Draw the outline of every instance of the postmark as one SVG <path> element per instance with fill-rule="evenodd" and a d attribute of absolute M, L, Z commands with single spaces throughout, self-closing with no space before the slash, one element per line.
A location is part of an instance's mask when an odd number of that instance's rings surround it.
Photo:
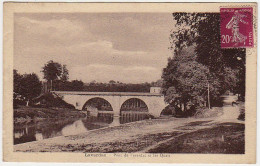
<path fill-rule="evenodd" d="M 226 8 L 222 7 L 224 8 L 220 8 L 220 13 L 221 21 L 220 19 L 221 35 L 221 48 L 243 48 L 252 47 L 254 46 L 253 33 L 253 8 L 249 7 L 239 8 L 229 8 L 231 7 Z"/>

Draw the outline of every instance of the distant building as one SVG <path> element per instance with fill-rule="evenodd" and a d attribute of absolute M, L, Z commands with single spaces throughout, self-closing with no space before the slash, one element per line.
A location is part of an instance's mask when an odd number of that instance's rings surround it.
<path fill-rule="evenodd" d="M 161 87 L 150 87 L 150 93 L 161 93 Z"/>

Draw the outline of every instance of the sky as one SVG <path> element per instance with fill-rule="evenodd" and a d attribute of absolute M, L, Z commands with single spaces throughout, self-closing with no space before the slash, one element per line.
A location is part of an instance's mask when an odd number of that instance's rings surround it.
<path fill-rule="evenodd" d="M 162 70 L 166 66 L 168 57 L 172 56 L 170 48 L 169 36 L 171 31 L 174 27 L 174 23 L 171 13 L 55 13 L 16 13 L 14 18 L 14 69 L 17 69 L 20 74 L 35 72 L 42 81 L 43 78 L 42 67 L 50 60 L 66 65 L 69 71 L 69 79 L 72 80 L 78 79 L 84 82 L 90 82 L 94 80 L 98 82 L 108 82 L 111 80 L 127 83 L 139 83 L 156 81 L 161 78 Z"/>

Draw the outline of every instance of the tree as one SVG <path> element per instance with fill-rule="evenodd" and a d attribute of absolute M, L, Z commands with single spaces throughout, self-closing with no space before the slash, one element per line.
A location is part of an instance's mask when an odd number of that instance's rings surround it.
<path fill-rule="evenodd" d="M 73 80 L 72 82 L 71 80 L 71 84 L 72 90 L 77 91 L 81 91 L 83 88 L 84 83 L 80 80 Z"/>
<path fill-rule="evenodd" d="M 162 79 L 160 79 L 154 82 L 151 82 L 151 86 L 160 87 L 162 87 L 163 82 Z"/>
<path fill-rule="evenodd" d="M 222 93 L 228 90 L 232 90 L 238 92 L 236 93 L 244 94 L 245 84 L 244 86 L 245 74 L 245 49 L 222 49 L 220 45 L 221 36 L 219 27 L 220 27 L 220 13 L 173 13 L 173 17 L 176 22 L 175 28 L 172 32 L 170 36 L 172 48 L 175 55 L 179 54 L 183 48 L 195 45 L 195 53 L 197 56 L 196 61 L 208 67 L 210 72 L 220 81 L 222 89 L 221 88 Z M 241 82 L 238 84 L 237 82 Z"/>
<path fill-rule="evenodd" d="M 62 80 L 63 82 L 68 80 L 69 78 L 69 73 L 66 65 L 62 65 L 62 73 L 60 78 L 61 82 Z"/>
<path fill-rule="evenodd" d="M 163 92 L 166 96 L 165 98 L 167 102 L 182 103 L 184 109 L 186 103 L 190 102 L 194 105 L 201 106 L 206 103 L 206 85 L 209 85 L 210 93 L 210 100 L 218 100 L 220 95 L 228 90 L 242 94 L 243 94 L 245 87 L 244 83 L 245 77 L 245 49 L 222 49 L 220 45 L 220 17 L 219 13 L 173 13 L 173 18 L 176 22 L 175 27 L 170 36 L 171 48 L 174 54 L 174 57 L 169 59 L 167 67 L 164 69 L 162 77 L 164 81 L 163 86 Z M 188 84 L 192 82 L 195 85 Z M 203 75 L 207 76 L 204 79 Z"/>
<path fill-rule="evenodd" d="M 184 111 L 187 111 L 188 107 L 191 108 L 191 106 L 202 107 L 206 105 L 207 101 L 207 89 L 210 84 L 210 93 L 212 98 L 216 98 L 219 94 L 219 80 L 214 79 L 214 75 L 210 72 L 208 67 L 200 63 L 195 60 L 197 58 L 193 47 L 189 47 L 189 49 L 183 49 L 183 51 L 172 58 L 169 58 L 167 66 L 163 70 L 162 78 L 163 80 L 163 92 L 165 96 L 165 101 L 171 105 L 175 106 Z"/>
<path fill-rule="evenodd" d="M 110 79 L 109 84 L 115 84 L 116 82 L 117 81 L 111 80 Z"/>
<path fill-rule="evenodd" d="M 32 74 L 24 74 L 21 79 L 20 84 L 20 95 L 24 96 L 27 100 L 28 101 L 27 104 L 28 106 L 29 101 L 30 101 L 34 98 L 40 95 L 41 91 L 41 83 L 38 77 L 35 73 L 30 73 Z"/>
<path fill-rule="evenodd" d="M 17 70 L 14 69 L 13 72 L 13 91 L 16 93 L 20 94 L 21 88 L 21 83 L 22 75 L 19 74 Z"/>
<path fill-rule="evenodd" d="M 59 78 L 62 74 L 62 68 L 61 64 L 58 63 L 51 60 L 52 61 L 47 62 L 47 64 L 45 64 L 42 71 L 44 74 L 44 79 L 45 79 L 49 82 L 51 83 L 51 91 L 53 87 L 53 85 L 52 84 L 54 80 L 60 79 Z"/>

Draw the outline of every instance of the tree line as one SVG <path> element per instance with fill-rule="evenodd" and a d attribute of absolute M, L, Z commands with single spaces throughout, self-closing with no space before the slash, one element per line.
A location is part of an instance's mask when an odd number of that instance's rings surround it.
<path fill-rule="evenodd" d="M 52 91 L 79 91 L 102 92 L 149 92 L 151 86 L 162 86 L 162 80 L 154 81 L 156 82 L 134 84 L 128 83 L 124 83 L 117 81 L 111 80 L 107 83 L 104 83 L 93 81 L 86 83 L 80 80 L 73 80 L 69 81 L 69 71 L 66 66 L 59 63 L 51 60 L 46 63 L 42 68 L 43 77 L 46 81 L 40 81 L 38 75 L 34 73 L 26 74 L 20 74 L 17 70 L 13 69 L 13 84 L 14 100 L 16 103 L 23 102 L 22 105 L 27 104 L 40 95 Z"/>
<path fill-rule="evenodd" d="M 176 22 L 175 26 L 170 35 L 171 49 L 173 53 L 172 57 L 168 59 L 168 64 L 163 70 L 162 78 L 163 82 L 163 92 L 165 96 L 165 101 L 170 104 L 173 108 L 180 109 L 186 111 L 190 110 L 192 108 L 195 110 L 199 108 L 204 108 L 211 103 L 214 105 L 226 91 L 230 91 L 239 95 L 240 99 L 243 99 L 245 95 L 245 48 L 227 49 L 222 49 L 220 43 L 221 38 L 220 31 L 220 13 L 173 13 L 173 18 Z"/>
<path fill-rule="evenodd" d="M 124 83 L 112 80 L 107 83 L 101 82 L 92 81 L 89 83 L 84 83 L 83 81 L 79 80 L 66 81 L 54 80 L 53 83 L 53 87 L 52 89 L 56 91 L 80 91 L 99 92 L 148 92 L 150 91 L 150 87 L 155 86 L 159 86 L 161 85 L 157 83 L 162 81 L 160 79 L 158 82 L 154 82 L 148 83 L 149 82 L 143 83 L 135 83 L 137 84 L 131 83 Z"/>

